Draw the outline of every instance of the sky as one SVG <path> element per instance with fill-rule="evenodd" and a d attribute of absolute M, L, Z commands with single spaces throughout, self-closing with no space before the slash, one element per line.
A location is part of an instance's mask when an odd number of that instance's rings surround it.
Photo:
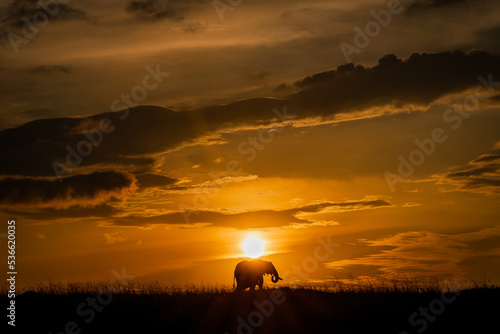
<path fill-rule="evenodd" d="M 49 281 L 105 281 L 113 278 L 113 271 L 124 271 L 138 281 L 159 281 L 171 284 L 198 283 L 231 284 L 235 264 L 246 258 L 241 245 L 248 236 L 257 236 L 265 242 L 264 260 L 272 261 L 284 280 L 280 284 L 327 281 L 338 278 L 455 278 L 500 280 L 500 53 L 498 17 L 500 2 L 492 0 L 429 0 L 229 1 L 97 0 L 64 1 L 0 0 L 0 208 L 5 232 L 8 220 L 16 220 L 16 253 L 20 286 Z"/>

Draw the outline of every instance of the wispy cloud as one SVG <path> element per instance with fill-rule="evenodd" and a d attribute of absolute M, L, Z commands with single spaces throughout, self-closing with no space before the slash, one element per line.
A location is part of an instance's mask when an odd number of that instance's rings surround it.
<path fill-rule="evenodd" d="M 289 227 L 296 227 L 337 225 L 337 221 L 327 221 L 323 219 L 315 219 L 313 215 L 337 212 L 344 212 L 387 207 L 392 207 L 391 203 L 384 199 L 366 199 L 368 200 L 339 202 L 323 202 L 282 210 L 265 210 L 234 212 L 228 212 L 225 210 L 218 210 L 174 211 L 166 214 L 149 216 L 132 215 L 125 217 L 119 217 L 101 222 L 107 224 L 118 226 L 129 226 L 174 225 L 179 228 L 188 227 L 192 224 L 205 224 L 208 226 L 229 227 L 239 229 L 256 229 L 291 226 Z"/>
<path fill-rule="evenodd" d="M 492 238 L 496 240 L 500 237 L 500 230 L 499 225 L 474 232 L 450 235 L 426 231 L 418 231 L 404 232 L 373 240 L 365 239 L 357 240 L 362 245 L 367 245 L 373 249 L 372 254 L 352 259 L 333 261 L 327 264 L 328 268 L 344 272 L 349 272 L 358 267 L 375 267 L 381 275 L 390 278 L 400 278 L 408 276 L 415 277 L 442 277 L 462 275 L 468 272 L 467 266 L 476 259 L 480 259 L 492 264 L 497 263 L 500 252 L 498 245 L 490 247 L 480 248 L 476 246 L 482 242 L 486 242 Z"/>
<path fill-rule="evenodd" d="M 438 185 L 445 185 L 449 187 L 444 189 L 447 191 L 462 191 L 486 194 L 487 195 L 498 195 L 500 192 L 500 154 L 497 152 L 482 155 L 467 164 L 468 165 L 456 171 L 443 174 L 436 175 Z"/>
<path fill-rule="evenodd" d="M 124 242 L 128 240 L 128 238 L 120 235 L 122 233 L 120 232 L 114 232 L 112 233 L 106 233 L 105 232 L 104 237 L 106 241 L 106 245 L 111 245 Z"/>

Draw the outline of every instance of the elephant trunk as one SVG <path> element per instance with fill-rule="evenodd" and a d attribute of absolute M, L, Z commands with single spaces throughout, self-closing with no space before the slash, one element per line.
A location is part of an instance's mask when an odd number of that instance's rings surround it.
<path fill-rule="evenodd" d="M 271 279 L 273 283 L 277 283 L 280 280 L 282 280 L 282 278 L 280 278 L 278 273 L 276 269 L 275 269 L 273 265 L 273 270 Z"/>

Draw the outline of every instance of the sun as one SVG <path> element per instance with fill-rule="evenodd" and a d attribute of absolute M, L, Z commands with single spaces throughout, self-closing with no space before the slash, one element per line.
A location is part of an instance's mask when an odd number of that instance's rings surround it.
<path fill-rule="evenodd" d="M 252 258 L 256 258 L 259 257 L 264 254 L 265 245 L 264 241 L 259 238 L 259 237 L 253 235 L 251 236 L 250 236 L 245 240 L 243 244 L 243 248 L 245 255 Z"/>

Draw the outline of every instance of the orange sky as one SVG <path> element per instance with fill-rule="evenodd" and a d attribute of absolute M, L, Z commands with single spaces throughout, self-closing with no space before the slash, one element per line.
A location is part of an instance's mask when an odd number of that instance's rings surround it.
<path fill-rule="evenodd" d="M 5 221 L 15 218 L 17 225 L 18 280 L 21 285 L 49 280 L 107 280 L 123 268 L 137 280 L 231 284 L 234 265 L 244 257 L 242 242 L 253 233 L 266 242 L 264 259 L 273 261 L 285 284 L 348 277 L 455 277 L 500 279 L 499 171 L 500 151 L 500 47 L 497 40 L 499 3 L 483 0 L 467 10 L 465 1 L 401 3 L 403 10 L 366 45 L 347 59 L 339 46 L 343 42 L 356 45 L 356 29 L 375 19 L 370 12 L 387 9 L 385 1 L 247 1 L 220 17 L 208 1 L 121 1 L 69 3 L 27 43 L 14 45 L 6 34 L 0 47 L 0 208 Z M 20 7 L 27 6 L 28 17 L 41 9 L 25 1 L 2 2 L 2 32 L 22 35 Z"/>

